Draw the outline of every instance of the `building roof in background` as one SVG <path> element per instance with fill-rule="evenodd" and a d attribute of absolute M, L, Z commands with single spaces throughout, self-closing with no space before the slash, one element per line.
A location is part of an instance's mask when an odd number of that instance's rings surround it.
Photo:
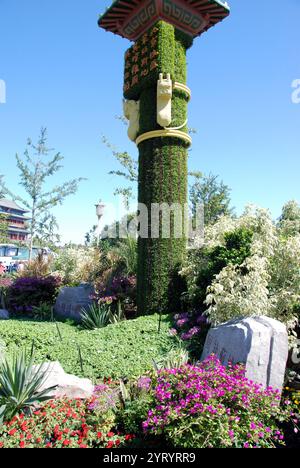
<path fill-rule="evenodd" d="M 15 203 L 14 201 L 3 198 L 0 198 L 0 207 L 2 207 L 15 210 L 20 211 L 24 213 L 26 213 L 29 211 L 24 209 Z"/>

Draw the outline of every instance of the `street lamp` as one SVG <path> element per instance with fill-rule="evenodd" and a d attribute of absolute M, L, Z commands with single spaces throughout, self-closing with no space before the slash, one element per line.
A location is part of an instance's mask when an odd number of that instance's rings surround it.
<path fill-rule="evenodd" d="M 96 215 L 98 220 L 97 227 L 97 238 L 99 244 L 101 232 L 101 221 L 103 217 L 105 209 L 105 203 L 104 205 L 100 199 L 99 202 L 95 205 L 96 209 Z"/>

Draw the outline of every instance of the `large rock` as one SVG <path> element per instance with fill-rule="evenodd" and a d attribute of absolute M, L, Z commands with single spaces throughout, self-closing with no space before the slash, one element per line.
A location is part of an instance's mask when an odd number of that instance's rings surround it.
<path fill-rule="evenodd" d="M 238 363 L 242 363 L 246 365 L 246 377 L 256 383 L 262 384 L 264 388 L 271 386 L 275 389 L 282 391 L 287 360 L 288 358 L 288 335 L 285 325 L 273 319 L 266 317 L 251 317 L 238 320 L 234 320 L 223 324 L 210 330 L 207 336 L 202 356 L 202 360 L 212 354 L 217 355 L 221 362 L 226 366 L 230 362 L 234 364 Z"/>
<path fill-rule="evenodd" d="M 43 383 L 39 390 L 42 391 L 53 386 L 57 387 L 48 394 L 53 398 L 59 398 L 66 397 L 72 399 L 81 399 L 90 398 L 92 395 L 94 390 L 94 386 L 90 380 L 72 375 L 66 373 L 59 362 L 50 362 L 42 365 L 40 371 L 42 372 L 46 372 L 45 378 Z M 39 370 L 39 366 L 33 366 L 33 370 L 35 371 Z"/>
<path fill-rule="evenodd" d="M 0 320 L 9 320 L 10 316 L 8 311 L 4 309 L 0 309 Z"/>
<path fill-rule="evenodd" d="M 89 284 L 83 284 L 77 287 L 68 287 L 62 288 L 58 296 L 54 307 L 54 311 L 57 316 L 66 319 L 71 319 L 77 322 L 80 322 L 82 309 L 86 310 L 92 303 L 91 295 L 92 296 L 94 292 L 93 287 Z"/>

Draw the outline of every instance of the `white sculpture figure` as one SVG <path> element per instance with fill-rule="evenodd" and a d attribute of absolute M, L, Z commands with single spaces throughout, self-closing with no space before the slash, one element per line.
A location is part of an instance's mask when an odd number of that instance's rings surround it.
<path fill-rule="evenodd" d="M 140 103 L 139 101 L 131 100 L 127 100 L 129 101 L 124 100 L 123 103 L 124 115 L 127 120 L 129 120 L 128 136 L 131 141 L 135 142 L 136 139 L 139 132 L 139 125 L 140 107 Z"/>
<path fill-rule="evenodd" d="M 157 123 L 162 127 L 167 127 L 171 124 L 172 120 L 172 99 L 173 89 L 171 77 L 168 73 L 166 79 L 163 78 L 163 74 L 160 74 L 157 86 Z"/>

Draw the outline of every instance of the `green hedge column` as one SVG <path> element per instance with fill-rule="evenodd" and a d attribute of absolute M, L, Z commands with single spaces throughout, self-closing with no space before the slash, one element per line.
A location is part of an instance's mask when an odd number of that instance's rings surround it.
<path fill-rule="evenodd" d="M 176 310 L 179 297 L 181 293 L 176 276 L 185 257 L 187 240 L 184 236 L 184 209 L 187 202 L 187 145 L 182 139 L 165 137 L 147 140 L 139 144 L 139 170 L 138 201 L 148 206 L 149 230 L 149 237 L 138 239 L 138 311 L 140 315 L 162 312 L 172 312 Z M 172 80 L 186 85 L 186 49 L 192 45 L 192 39 L 175 29 L 171 24 L 159 22 L 158 47 L 161 59 L 160 70 L 164 73 L 171 73 Z M 156 204 L 166 203 L 170 205 L 176 203 L 181 205 L 182 211 L 183 236 L 178 239 L 174 238 L 173 225 L 174 218 L 171 214 L 171 239 L 162 238 L 160 218 L 160 235 L 158 239 L 151 239 L 151 205 Z M 162 128 L 157 125 L 157 108 L 156 104 L 157 80 L 140 91 L 140 134 Z M 186 94 L 180 91 L 174 90 L 172 102 L 172 122 L 170 127 L 180 127 L 187 119 L 187 106 L 188 98 Z M 187 132 L 187 127 L 182 127 L 181 131 Z"/>

